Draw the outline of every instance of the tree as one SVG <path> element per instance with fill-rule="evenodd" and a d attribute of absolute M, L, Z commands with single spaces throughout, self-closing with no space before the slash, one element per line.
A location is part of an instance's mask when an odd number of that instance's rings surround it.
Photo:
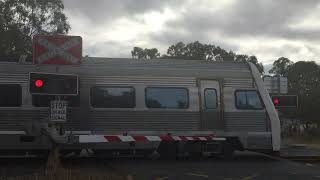
<path fill-rule="evenodd" d="M 319 103 L 320 105 L 320 68 L 315 62 L 311 61 L 300 61 L 290 65 L 287 71 L 288 77 L 288 89 L 290 94 L 297 94 L 299 98 L 299 106 L 297 111 L 297 115 L 304 120 L 307 125 L 310 123 L 314 122 L 319 124 L 320 108 Z"/>
<path fill-rule="evenodd" d="M 0 0 L 0 57 L 11 57 L 15 56 L 18 57 L 21 55 L 32 55 L 32 37 L 37 34 L 69 33 L 70 27 L 67 21 L 67 18 L 63 12 L 64 6 L 62 0 L 45 0 L 47 1 L 39 0 Z"/>
<path fill-rule="evenodd" d="M 173 45 L 170 46 L 167 51 L 168 56 L 178 58 L 183 58 L 185 54 L 184 55 L 185 51 L 184 53 L 185 49 L 185 44 L 182 42 L 178 42 L 177 44 Z"/>
<path fill-rule="evenodd" d="M 256 57 L 257 56 L 249 56 L 247 60 L 245 61 L 250 62 L 254 64 L 255 64 L 260 73 L 262 73 L 263 75 L 264 71 L 264 67 L 262 63 L 261 62 L 259 63 Z"/>
<path fill-rule="evenodd" d="M 258 60 L 256 56 L 250 56 L 242 54 L 237 54 L 239 55 L 235 55 L 235 57 L 234 61 L 239 62 L 245 63 L 246 62 L 250 62 L 254 64 L 254 66 L 255 64 L 257 68 L 262 75 L 264 72 L 264 67 L 262 63 L 260 62 L 258 62 Z"/>
<path fill-rule="evenodd" d="M 248 55 L 239 54 L 235 56 L 235 61 L 238 62 L 246 62 L 249 57 L 248 56 Z"/>
<path fill-rule="evenodd" d="M 250 62 L 256 65 L 260 73 L 264 73 L 264 68 L 262 63 L 258 61 L 257 56 L 250 56 L 241 54 L 237 54 L 231 51 L 227 51 L 220 47 L 209 44 L 203 44 L 197 41 L 186 44 L 182 42 L 179 42 L 170 46 L 167 51 L 167 54 L 160 57 L 162 59 L 183 59 L 196 60 L 219 61 L 232 61 L 244 63 Z M 135 47 L 131 53 L 133 58 L 145 59 L 149 59 L 158 58 L 160 54 L 158 56 L 157 49 L 153 48 L 154 49 L 144 49 Z"/>
<path fill-rule="evenodd" d="M 140 59 L 143 55 L 143 49 L 139 47 L 134 47 L 132 51 L 131 52 L 132 58 Z"/>
<path fill-rule="evenodd" d="M 149 59 L 154 59 L 159 57 L 160 56 L 160 52 L 159 54 L 158 49 L 154 48 L 150 48 L 152 49 L 146 49 L 144 50 L 146 55 L 146 58 Z"/>
<path fill-rule="evenodd" d="M 144 49 L 140 47 L 134 47 L 132 51 L 131 52 L 132 58 L 139 59 L 154 59 L 159 57 L 160 56 L 160 52 L 159 54 L 158 49 L 154 48 L 148 49 L 146 48 Z"/>
<path fill-rule="evenodd" d="M 211 61 L 215 61 L 216 59 L 215 57 L 217 56 L 215 55 L 219 55 L 215 52 L 214 51 L 216 47 L 213 45 L 207 44 L 203 45 L 205 46 L 205 60 Z"/>
<path fill-rule="evenodd" d="M 207 45 L 210 46 L 210 51 L 207 53 L 212 54 L 216 55 L 215 56 L 219 55 L 223 60 L 224 61 L 234 61 L 235 57 L 235 53 L 231 51 L 227 52 L 227 51 L 218 46 L 216 47 L 213 45 Z"/>
<path fill-rule="evenodd" d="M 228 52 L 218 46 L 217 47 L 213 45 L 209 44 L 203 44 L 198 41 L 197 41 L 186 44 L 182 43 L 184 42 L 179 42 L 176 44 L 170 46 L 167 51 L 168 57 L 175 59 L 184 59 L 205 60 L 213 60 L 213 61 L 217 59 L 217 58 L 214 57 L 219 57 L 218 59 L 222 59 L 221 58 L 225 61 L 234 61 L 235 54 L 231 51 Z"/>
<path fill-rule="evenodd" d="M 185 47 L 184 50 L 184 55 L 185 59 L 203 60 L 206 60 L 207 49 L 206 45 L 202 44 L 197 41 L 196 41 L 192 43 L 188 43 Z"/>
<path fill-rule="evenodd" d="M 282 76 L 286 76 L 288 73 L 288 69 L 293 63 L 293 62 L 289 60 L 290 59 L 283 57 L 278 58 L 275 62 L 274 60 L 273 66 L 271 70 L 269 70 L 269 73 L 271 73 Z"/>

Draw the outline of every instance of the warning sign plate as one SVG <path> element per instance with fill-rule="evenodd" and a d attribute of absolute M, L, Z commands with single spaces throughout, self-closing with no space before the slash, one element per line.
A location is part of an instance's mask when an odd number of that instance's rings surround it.
<path fill-rule="evenodd" d="M 80 64 L 82 56 L 82 38 L 79 36 L 52 35 L 51 35 L 36 35 L 33 39 L 33 60 L 35 64 L 48 64 L 69 65 Z"/>

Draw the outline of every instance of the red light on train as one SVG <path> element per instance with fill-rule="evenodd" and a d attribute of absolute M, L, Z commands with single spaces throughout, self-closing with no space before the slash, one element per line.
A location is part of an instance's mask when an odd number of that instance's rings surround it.
<path fill-rule="evenodd" d="M 43 87 L 44 83 L 43 80 L 38 79 L 38 80 L 35 81 L 35 85 L 38 89 L 39 88 Z"/>
<path fill-rule="evenodd" d="M 273 101 L 274 105 L 278 105 L 279 103 L 280 102 L 278 98 L 275 98 Z"/>

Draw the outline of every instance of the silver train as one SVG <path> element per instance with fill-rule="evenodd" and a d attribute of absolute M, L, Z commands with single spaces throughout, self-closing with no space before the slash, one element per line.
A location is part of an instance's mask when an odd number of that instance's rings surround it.
<path fill-rule="evenodd" d="M 81 65 L 37 65 L 30 63 L 0 62 L 0 152 L 4 154 L 11 152 L 37 152 L 49 150 L 52 146 L 50 139 L 40 133 L 34 133 L 31 139 L 28 133 L 35 126 L 40 125 L 48 119 L 49 103 L 55 97 L 42 95 L 31 95 L 29 91 L 29 72 L 35 72 L 76 74 L 79 78 L 79 96 L 64 97 L 69 101 L 68 120 L 65 125 L 65 132 L 78 140 L 74 143 L 67 143 L 60 146 L 64 150 L 77 150 L 89 148 L 97 153 L 108 153 L 117 151 L 146 150 L 156 150 L 160 152 L 172 154 L 182 152 L 189 152 L 196 153 L 216 151 L 227 153 L 236 150 L 248 150 L 268 152 L 278 152 L 280 148 L 280 122 L 276 111 L 267 91 L 265 90 L 261 76 L 253 64 L 249 64 L 230 62 L 215 62 L 187 60 L 143 60 L 112 58 L 83 58 Z M 213 135 L 219 139 L 208 141 L 180 141 L 166 142 L 161 140 L 152 142 L 99 142 L 94 140 L 90 142 L 80 142 L 78 137 L 83 136 L 88 139 L 102 135 L 119 135 L 148 136 L 152 137 L 166 135 L 184 137 L 191 137 L 205 135 Z"/>

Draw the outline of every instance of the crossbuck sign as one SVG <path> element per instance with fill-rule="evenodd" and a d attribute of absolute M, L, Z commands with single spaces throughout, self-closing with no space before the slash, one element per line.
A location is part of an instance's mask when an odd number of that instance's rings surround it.
<path fill-rule="evenodd" d="M 36 35 L 33 39 L 33 60 L 35 64 L 52 64 L 67 65 L 80 64 L 82 56 L 82 38 L 79 36 L 52 35 Z"/>

